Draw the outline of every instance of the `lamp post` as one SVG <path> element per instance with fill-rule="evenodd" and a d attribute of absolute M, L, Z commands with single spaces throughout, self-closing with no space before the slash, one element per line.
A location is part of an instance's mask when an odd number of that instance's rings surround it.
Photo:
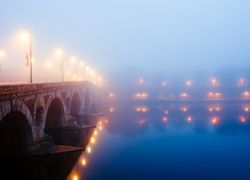
<path fill-rule="evenodd" d="M 71 62 L 73 66 L 74 77 L 75 81 L 77 78 L 77 60 L 75 56 L 74 56 L 70 59 L 70 63 Z"/>
<path fill-rule="evenodd" d="M 0 50 L 0 60 L 4 58 L 5 54 L 5 51 L 4 50 Z M 2 68 L 0 63 L 0 73 L 2 71 L 1 68 Z"/>
<path fill-rule="evenodd" d="M 22 39 L 28 42 L 29 46 L 29 51 L 26 55 L 26 61 L 27 59 L 26 66 L 27 66 L 31 67 L 30 68 L 29 82 L 32 83 L 33 83 L 32 74 L 32 36 L 31 31 L 27 28 L 25 26 L 24 30 L 21 35 Z"/>
<path fill-rule="evenodd" d="M 82 62 L 80 62 L 80 65 L 82 69 L 81 70 L 81 76 L 82 76 L 81 80 L 84 80 L 85 76 L 84 78 L 84 68 L 85 64 L 82 60 Z"/>
<path fill-rule="evenodd" d="M 61 49 L 57 49 L 57 53 L 56 51 L 58 57 L 59 57 L 61 62 L 60 63 L 61 78 L 62 82 L 64 82 L 64 64 L 63 55 L 63 51 Z"/>
<path fill-rule="evenodd" d="M 45 82 L 48 82 L 49 69 L 51 69 L 52 65 L 53 64 L 49 61 L 47 61 L 46 64 L 46 68 L 48 71 L 47 70 L 46 75 Z"/>
<path fill-rule="evenodd" d="M 4 50 L 0 50 L 0 59 L 3 59 L 5 55 L 5 54 Z M 0 73 L 1 71 L 1 64 L 0 66 Z"/>
<path fill-rule="evenodd" d="M 62 75 L 61 79 L 62 77 L 62 82 L 64 82 L 64 64 L 63 57 L 61 57 L 61 67 L 60 65 L 61 69 L 61 77 Z"/>

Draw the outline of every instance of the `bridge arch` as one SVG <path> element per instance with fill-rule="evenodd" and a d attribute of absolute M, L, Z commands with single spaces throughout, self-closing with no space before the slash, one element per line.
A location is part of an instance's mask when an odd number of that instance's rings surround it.
<path fill-rule="evenodd" d="M 72 96 L 70 106 L 70 115 L 75 116 L 75 117 L 79 116 L 80 110 L 81 112 L 82 103 L 81 96 L 79 92 L 77 91 L 75 91 Z"/>
<path fill-rule="evenodd" d="M 91 94 L 89 89 L 86 89 L 84 93 L 84 104 L 85 108 L 86 108 L 90 107 L 91 101 Z"/>
<path fill-rule="evenodd" d="M 12 111 L 5 116 L 0 123 L 0 151 L 4 153 L 22 153 L 27 151 L 29 146 L 33 144 L 34 144 L 34 140 L 32 131 L 32 127 L 29 122 L 26 115 L 22 112 L 17 110 L 16 111 Z"/>
<path fill-rule="evenodd" d="M 52 101 L 48 104 L 47 112 L 46 113 L 45 128 L 45 132 L 48 129 L 52 129 L 61 127 L 65 118 L 65 114 L 64 107 L 63 103 L 61 99 L 57 97 L 53 98 L 55 99 L 50 100 Z"/>

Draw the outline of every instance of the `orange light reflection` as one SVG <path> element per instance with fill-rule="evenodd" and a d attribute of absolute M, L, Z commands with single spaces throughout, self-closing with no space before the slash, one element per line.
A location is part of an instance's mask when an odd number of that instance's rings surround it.
<path fill-rule="evenodd" d="M 162 120 L 165 124 L 168 120 L 168 117 L 164 116 L 163 115 Z"/>
<path fill-rule="evenodd" d="M 211 124 L 213 125 L 217 125 L 219 121 L 219 118 L 216 116 L 215 116 L 211 118 Z"/>
<path fill-rule="evenodd" d="M 193 116 L 187 116 L 186 119 L 189 123 L 191 123 L 193 118 L 191 117 Z"/>
<path fill-rule="evenodd" d="M 241 123 L 245 123 L 247 119 L 245 116 L 241 115 L 239 116 L 239 120 Z"/>

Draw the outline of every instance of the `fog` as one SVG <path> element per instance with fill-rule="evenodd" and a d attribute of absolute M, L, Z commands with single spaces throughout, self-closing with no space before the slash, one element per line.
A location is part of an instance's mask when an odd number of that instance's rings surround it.
<path fill-rule="evenodd" d="M 249 51 L 250 45 L 250 26 L 248 22 L 250 17 L 250 2 L 243 0 L 236 1 L 230 0 L 186 0 L 132 0 L 82 1 L 78 0 L 66 1 L 50 1 L 46 0 L 37 2 L 26 0 L 21 1 L 13 0 L 2 0 L 0 8 L 0 49 L 6 50 L 6 57 L 1 62 L 1 81 L 26 81 L 28 77 L 28 69 L 25 65 L 25 58 L 26 44 L 17 43 L 17 34 L 23 27 L 27 27 L 32 31 L 33 45 L 33 52 L 35 60 L 34 77 L 35 81 L 43 81 L 47 80 L 56 81 L 60 79 L 58 62 L 52 54 L 55 48 L 60 47 L 65 50 L 65 61 L 69 60 L 70 56 L 74 55 L 91 66 L 106 79 L 107 85 L 121 85 L 136 82 L 136 78 L 147 77 L 154 83 L 164 81 L 180 84 L 187 79 L 202 79 L 203 83 L 213 76 L 219 76 L 226 83 L 236 84 L 236 79 L 244 76 L 247 80 L 250 67 L 250 55 Z M 49 74 L 46 70 L 44 65 L 49 58 L 56 66 Z M 67 68 L 71 71 L 72 67 L 68 64 Z"/>

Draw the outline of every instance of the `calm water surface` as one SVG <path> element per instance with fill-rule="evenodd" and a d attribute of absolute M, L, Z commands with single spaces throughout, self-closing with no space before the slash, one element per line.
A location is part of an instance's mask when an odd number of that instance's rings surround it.
<path fill-rule="evenodd" d="M 196 103 L 164 102 L 134 102 L 132 103 L 110 103 L 106 108 L 106 117 L 98 126 L 86 150 L 81 156 L 68 178 L 73 179 L 101 180 L 110 179 L 122 179 L 127 180 L 148 179 L 152 180 L 169 179 L 228 179 L 250 180 L 250 121 L 249 117 L 250 111 L 250 102 L 200 102 Z"/>

